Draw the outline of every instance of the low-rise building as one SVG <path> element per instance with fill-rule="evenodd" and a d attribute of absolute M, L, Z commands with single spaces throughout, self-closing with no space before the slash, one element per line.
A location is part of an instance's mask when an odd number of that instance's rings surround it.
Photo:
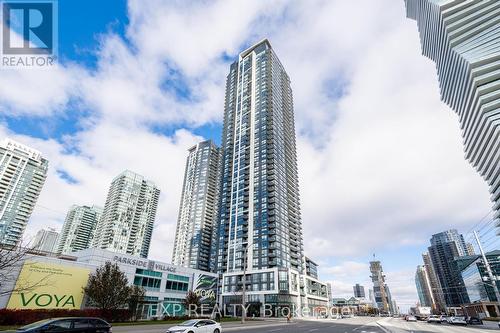
<path fill-rule="evenodd" d="M 500 313 L 499 303 L 495 294 L 493 282 L 500 290 L 500 265 L 497 264 L 500 258 L 500 250 L 497 250 L 486 253 L 487 260 L 492 264 L 490 265 L 495 281 L 491 281 L 484 264 L 482 256 L 477 255 L 466 257 L 459 262 L 459 266 L 461 269 L 461 274 L 470 303 L 463 306 L 466 312 L 469 316 L 484 317 L 498 317 Z"/>
<path fill-rule="evenodd" d="M 311 276 L 302 274 L 292 269 L 281 268 L 275 267 L 276 268 L 263 269 L 247 272 L 245 278 L 246 289 L 245 296 L 248 308 L 247 315 L 251 317 L 286 316 L 289 310 L 296 311 L 296 315 L 305 316 L 313 315 L 316 310 L 321 307 L 325 307 L 329 306 L 328 288 L 326 284 Z M 242 294 L 243 280 L 241 274 L 237 272 L 223 274 L 223 288 L 221 292 L 220 306 L 227 315 L 241 315 L 241 309 L 233 305 L 242 303 Z"/>
<path fill-rule="evenodd" d="M 332 313 L 343 314 L 348 313 L 358 315 L 367 315 L 375 312 L 374 310 L 375 308 L 372 302 L 362 299 L 354 297 L 349 298 L 333 298 L 332 305 L 337 308 L 337 311 L 331 311 Z"/>
<path fill-rule="evenodd" d="M 23 261 L 18 264 L 13 271 L 14 278 L 11 285 L 5 286 L 5 290 L 20 290 L 9 294 L 0 296 L 0 308 L 21 309 L 53 308 L 70 309 L 86 308 L 85 298 L 81 289 L 87 285 L 89 275 L 107 262 L 116 263 L 127 278 L 130 284 L 141 286 L 146 290 L 145 298 L 139 306 L 139 318 L 148 318 L 181 315 L 185 312 L 183 302 L 188 292 L 193 291 L 201 296 L 202 303 L 207 305 L 207 309 L 214 306 L 217 298 L 217 275 L 212 273 L 173 265 L 166 263 L 129 255 L 116 253 L 101 249 L 92 248 L 61 256 L 42 255 L 35 253 L 26 255 Z M 19 286 L 36 286 L 24 291 Z"/>

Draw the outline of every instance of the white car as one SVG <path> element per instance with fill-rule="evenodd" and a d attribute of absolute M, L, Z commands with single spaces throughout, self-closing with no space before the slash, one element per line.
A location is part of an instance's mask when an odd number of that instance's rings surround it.
<path fill-rule="evenodd" d="M 189 320 L 177 325 L 172 327 L 168 329 L 165 333 L 221 333 L 222 331 L 220 324 L 212 320 L 202 319 L 196 319 L 194 320 Z"/>
<path fill-rule="evenodd" d="M 454 325 L 462 325 L 466 326 L 467 324 L 465 317 L 461 316 L 453 316 L 449 318 L 448 323 Z"/>
<path fill-rule="evenodd" d="M 407 317 L 406 320 L 406 321 L 411 322 L 416 322 L 417 320 L 418 319 L 414 316 L 411 316 L 411 315 Z"/>
<path fill-rule="evenodd" d="M 441 316 L 436 315 L 432 315 L 428 317 L 427 320 L 428 323 L 436 323 L 440 324 L 442 323 L 442 319 Z"/>

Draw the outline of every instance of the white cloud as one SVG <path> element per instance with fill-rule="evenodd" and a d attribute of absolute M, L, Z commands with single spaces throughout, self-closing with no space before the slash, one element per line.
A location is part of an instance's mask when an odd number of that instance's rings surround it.
<path fill-rule="evenodd" d="M 84 72 L 77 67 L 71 65 L 65 66 L 57 65 L 49 69 L 25 69 L 23 70 L 2 68 L 0 78 L 0 107 L 3 115 L 19 116 L 26 115 L 32 115 L 41 117 L 56 114 L 62 114 L 72 95 L 79 90 L 78 83 L 85 74 Z"/>
<path fill-rule="evenodd" d="M 386 272 L 386 277 L 391 293 L 396 301 L 398 305 L 401 309 L 408 310 L 410 306 L 415 306 L 418 299 L 417 294 L 416 287 L 414 282 L 415 270 L 401 270 L 403 271 L 391 272 L 392 271 Z"/>
<path fill-rule="evenodd" d="M 6 133 L 44 152 L 50 161 L 50 174 L 29 226 L 29 234 L 41 226 L 60 225 L 70 204 L 103 203 L 111 179 L 124 169 L 132 169 L 157 182 L 163 192 L 150 256 L 169 261 L 173 241 L 186 149 L 199 138 L 186 130 L 177 130 L 173 135 L 162 135 L 152 129 L 166 127 L 198 126 L 222 119 L 225 77 L 228 69 L 227 57 L 234 57 L 241 47 L 267 36 L 291 77 L 295 104 L 304 231 L 306 252 L 315 259 L 329 262 L 333 258 L 366 254 L 376 250 L 420 244 L 424 250 L 429 235 L 447 228 L 471 225 L 490 208 L 487 187 L 464 160 L 457 119 L 439 100 L 437 81 L 433 63 L 421 56 L 416 25 L 405 18 L 404 2 L 338 1 L 211 2 L 187 3 L 182 2 L 130 1 L 127 40 L 112 33 L 100 35 L 97 70 L 87 70 L 77 64 L 64 64 L 51 71 L 2 71 L 0 78 L 0 108 L 5 115 L 62 115 L 71 99 L 91 114 L 88 118 L 80 119 L 82 130 L 59 140 L 43 140 Z M 325 268 L 341 290 L 359 281 L 349 281 L 357 276 L 366 278 L 365 264 L 348 262 L 337 267 Z M 402 299 L 411 299 L 413 280 L 409 273 L 417 263 L 407 263 L 409 268 L 392 274 L 405 283 L 393 288 L 393 293 Z M 63 170 L 78 182 L 69 184 L 56 170 Z"/>
<path fill-rule="evenodd" d="M 43 152 L 45 157 L 49 160 L 49 173 L 28 227 L 26 238 L 31 240 L 38 229 L 48 227 L 61 228 L 66 212 L 72 204 L 88 205 L 93 204 L 103 206 L 111 180 L 126 168 L 140 174 L 153 181 L 162 191 L 160 197 L 152 246 L 150 252 L 151 257 L 169 261 L 173 245 L 173 232 L 175 226 L 183 174 L 182 166 L 185 162 L 186 149 L 201 139 L 184 130 L 179 130 L 171 138 L 154 134 L 142 129 L 129 129 L 103 124 L 90 131 L 78 134 L 69 146 L 50 140 L 42 140 L 14 134 L 0 127 L 0 134 L 11 137 Z M 70 176 L 75 182 L 69 182 L 60 175 L 61 171 Z M 67 153 L 68 147 L 81 153 Z"/>

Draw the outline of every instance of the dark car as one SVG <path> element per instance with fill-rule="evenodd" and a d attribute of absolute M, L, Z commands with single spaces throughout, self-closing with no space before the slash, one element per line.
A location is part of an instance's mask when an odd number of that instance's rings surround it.
<path fill-rule="evenodd" d="M 99 318 L 77 317 L 68 317 L 64 318 L 58 318 L 48 319 L 32 323 L 20 328 L 15 332 L 24 333 L 66 332 L 77 333 L 105 333 L 112 332 L 112 328 L 110 324 Z"/>
<path fill-rule="evenodd" d="M 483 325 L 483 321 L 480 319 L 476 317 L 472 317 L 467 319 L 467 323 L 471 325 Z"/>

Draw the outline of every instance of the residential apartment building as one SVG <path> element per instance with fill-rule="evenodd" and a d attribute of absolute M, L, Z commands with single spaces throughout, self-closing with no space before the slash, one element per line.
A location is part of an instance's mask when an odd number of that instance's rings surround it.
<path fill-rule="evenodd" d="M 435 302 L 434 301 L 431 287 L 430 282 L 426 268 L 422 265 L 418 265 L 416 270 L 415 277 L 415 282 L 420 305 L 424 307 L 434 307 Z"/>
<path fill-rule="evenodd" d="M 217 220 L 219 193 L 219 173 L 220 149 L 210 140 L 199 143 L 190 148 L 186 163 L 182 193 L 173 252 L 173 263 L 180 266 L 209 271 L 211 262 L 210 258 L 213 233 L 213 227 Z"/>
<path fill-rule="evenodd" d="M 33 249 L 38 251 L 45 252 L 53 252 L 57 243 L 57 238 L 58 240 L 59 233 L 52 228 L 46 229 L 40 229 L 37 233 L 33 242 Z"/>
<path fill-rule="evenodd" d="M 148 254 L 156 215 L 160 191 L 153 182 L 147 180 L 142 176 L 138 174 L 127 170 L 123 172 L 114 179 L 111 184 L 101 218 L 98 221 L 91 246 L 119 253 L 146 258 Z"/>
<path fill-rule="evenodd" d="M 85 206 L 73 205 L 68 212 L 65 219 L 56 248 L 56 252 L 60 254 L 67 254 L 89 248 L 91 246 L 96 226 L 102 214 L 103 208 L 96 206 Z"/>
<path fill-rule="evenodd" d="M 43 186 L 47 175 L 48 166 L 48 162 L 39 151 L 9 139 L 4 139 L 0 144 L 0 244 L 11 245 L 17 245 L 22 239 L 23 234 Z"/>
<path fill-rule="evenodd" d="M 432 307 L 433 311 L 438 314 L 442 313 L 446 311 L 446 304 L 444 299 L 444 295 L 441 288 L 440 283 L 433 266 L 430 257 L 428 253 L 423 253 L 422 255 L 424 266 L 426 271 L 429 282 L 434 303 Z"/>
<path fill-rule="evenodd" d="M 497 227 L 500 226 L 500 158 L 500 135 L 498 129 L 498 118 L 500 114 L 500 79 L 497 74 L 500 69 L 498 39 L 500 1 L 428 0 L 405 0 L 408 17 L 417 21 L 423 54 L 435 61 L 442 100 L 455 111 L 459 119 L 463 137 L 465 157 L 486 181 L 490 188 L 491 197 Z"/>
<path fill-rule="evenodd" d="M 263 40 L 240 53 L 238 60 L 231 65 L 226 82 L 224 121 L 221 148 L 222 152 L 219 212 L 212 251 L 214 271 L 222 275 L 222 307 L 241 302 L 241 292 L 244 287 L 253 313 L 262 313 L 261 304 L 268 304 L 275 308 L 286 306 L 308 306 L 318 304 L 326 305 L 328 301 L 327 287 L 312 276 L 304 274 L 304 260 L 297 166 L 293 100 L 290 79 L 268 40 Z M 244 270 L 246 278 L 243 283 Z"/>
<path fill-rule="evenodd" d="M 364 286 L 357 284 L 353 286 L 354 297 L 357 298 L 364 298 L 366 297 L 365 290 Z"/>
<path fill-rule="evenodd" d="M 306 256 L 304 259 L 305 267 L 305 274 L 313 277 L 317 279 L 318 277 L 318 264 L 313 261 L 313 260 Z"/>

